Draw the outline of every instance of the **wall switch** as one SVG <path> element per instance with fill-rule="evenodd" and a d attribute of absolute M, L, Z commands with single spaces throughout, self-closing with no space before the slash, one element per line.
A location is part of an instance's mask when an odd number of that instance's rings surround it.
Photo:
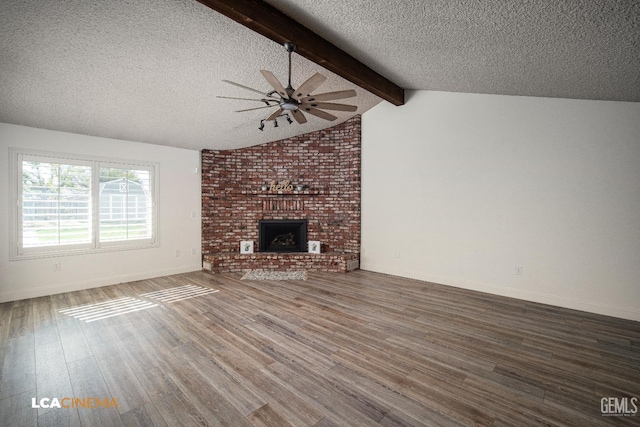
<path fill-rule="evenodd" d="M 523 276 L 523 266 L 519 265 L 516 265 L 515 268 L 515 275 L 519 276 Z"/>
<path fill-rule="evenodd" d="M 400 257 L 400 251 L 398 250 L 397 249 L 394 253 L 394 257 L 397 259 L 401 258 Z"/>
<path fill-rule="evenodd" d="M 175 257 L 180 257 L 181 252 L 180 250 L 176 250 L 175 253 Z"/>
<path fill-rule="evenodd" d="M 191 251 L 191 255 L 194 256 L 198 253 L 197 252 L 196 248 L 192 248 Z"/>

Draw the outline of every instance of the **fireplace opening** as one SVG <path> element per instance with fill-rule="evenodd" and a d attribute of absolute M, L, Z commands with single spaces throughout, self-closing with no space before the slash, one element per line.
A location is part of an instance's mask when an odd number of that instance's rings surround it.
<path fill-rule="evenodd" d="M 259 252 L 307 252 L 307 220 L 261 220 L 259 223 Z"/>

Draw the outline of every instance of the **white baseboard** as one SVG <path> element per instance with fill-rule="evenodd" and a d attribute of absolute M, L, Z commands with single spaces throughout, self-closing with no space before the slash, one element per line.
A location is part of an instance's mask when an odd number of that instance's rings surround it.
<path fill-rule="evenodd" d="M 0 303 L 38 297 L 105 286 L 134 281 L 143 280 L 164 276 L 203 270 L 201 263 L 187 266 L 176 268 L 144 272 L 131 274 L 103 277 L 63 284 L 51 285 L 5 292 L 0 292 Z"/>
<path fill-rule="evenodd" d="M 473 282 L 450 277 L 431 275 L 424 272 L 402 270 L 385 266 L 362 263 L 360 269 L 364 270 L 434 283 L 496 295 L 544 304 L 614 317 L 636 321 L 640 321 L 640 310 L 636 307 L 621 307 L 575 299 L 571 299 L 555 295 L 532 291 L 512 288 L 487 283 Z"/>

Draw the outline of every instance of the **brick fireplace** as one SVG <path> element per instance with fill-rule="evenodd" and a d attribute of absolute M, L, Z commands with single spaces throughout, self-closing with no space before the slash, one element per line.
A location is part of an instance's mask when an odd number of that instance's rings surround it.
<path fill-rule="evenodd" d="M 230 272 L 254 269 L 304 269 L 314 271 L 349 271 L 358 267 L 360 246 L 361 126 L 360 116 L 328 129 L 257 146 L 225 151 L 202 150 L 202 250 L 205 269 L 215 272 Z M 306 221 L 306 239 L 321 242 L 321 254 L 283 251 L 260 251 L 260 224 L 276 220 Z M 240 241 L 254 241 L 254 254 L 240 254 Z"/>

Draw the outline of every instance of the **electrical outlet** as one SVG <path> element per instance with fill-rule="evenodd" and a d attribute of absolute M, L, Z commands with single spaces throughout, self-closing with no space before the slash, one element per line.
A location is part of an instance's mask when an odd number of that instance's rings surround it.
<path fill-rule="evenodd" d="M 180 257 L 181 253 L 181 252 L 179 249 L 175 251 L 175 257 Z"/>
<path fill-rule="evenodd" d="M 55 262 L 53 265 L 53 271 L 60 271 L 61 269 L 61 262 Z"/>
<path fill-rule="evenodd" d="M 515 268 L 515 275 L 519 276 L 523 276 L 523 266 L 521 265 L 516 265 Z"/>
<path fill-rule="evenodd" d="M 397 259 L 401 258 L 400 257 L 400 251 L 398 250 L 397 249 L 394 253 L 394 257 Z"/>
<path fill-rule="evenodd" d="M 196 248 L 192 248 L 191 251 L 191 255 L 194 256 L 198 253 L 197 252 Z"/>

